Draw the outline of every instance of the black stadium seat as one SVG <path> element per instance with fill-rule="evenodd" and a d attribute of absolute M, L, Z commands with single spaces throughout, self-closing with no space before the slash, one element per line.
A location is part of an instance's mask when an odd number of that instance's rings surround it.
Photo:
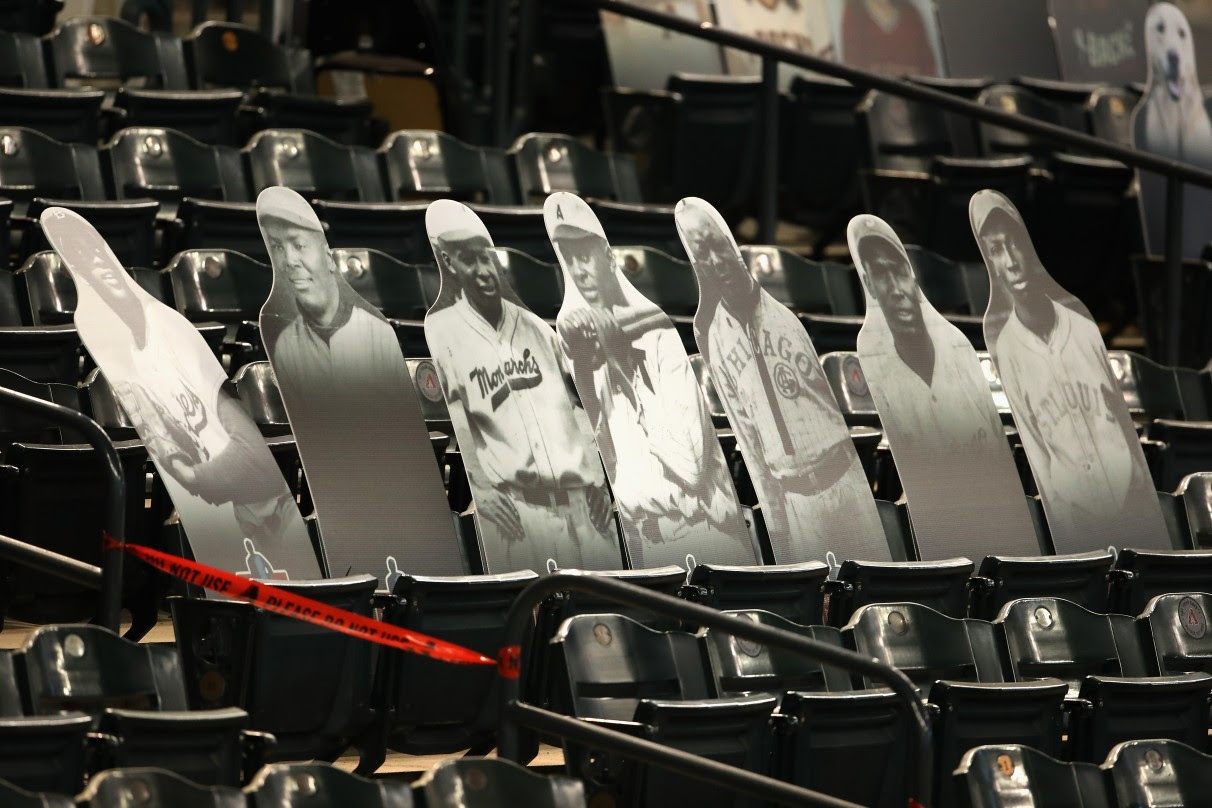
<path fill-rule="evenodd" d="M 268 765 L 261 770 L 249 787 L 250 808 L 321 808 L 321 806 L 354 805 L 369 808 L 409 808 L 412 804 L 408 784 L 383 780 L 371 781 L 325 763 L 284 763 Z"/>
<path fill-rule="evenodd" d="M 522 200 L 529 203 L 540 202 L 553 192 L 566 191 L 597 200 L 638 203 L 642 201 L 634 161 L 629 155 L 612 155 L 598 151 L 571 137 L 559 134 L 534 132 L 523 135 L 514 141 L 509 152 L 519 183 Z"/>
<path fill-rule="evenodd" d="M 83 796 L 91 808 L 125 808 L 132 805 L 171 805 L 177 808 L 244 808 L 245 796 L 237 788 L 229 786 L 203 786 L 173 772 L 160 768 L 119 768 L 103 772 L 91 781 Z"/>
<path fill-rule="evenodd" d="M 1173 805 L 1199 805 L 1212 788 L 1212 758 L 1201 750 L 1173 740 L 1163 739 L 1146 739 L 1127 742 L 1114 746 L 1102 767 L 1109 775 L 1118 805 L 1145 808 L 1160 808 Z"/>
<path fill-rule="evenodd" d="M 388 188 L 388 198 L 404 201 L 420 199 L 452 198 L 463 201 L 499 204 L 510 204 L 516 201 L 515 180 L 503 152 L 468 144 L 444 132 L 421 130 L 402 130 L 391 133 L 378 148 Z"/>
<path fill-rule="evenodd" d="M 270 186 L 283 185 L 298 192 L 307 198 L 354 202 L 384 202 L 383 184 L 374 150 L 360 146 L 345 146 L 312 131 L 297 129 L 267 129 L 254 134 L 243 149 L 248 163 L 252 188 L 256 193 Z"/>
<path fill-rule="evenodd" d="M 545 776 L 505 760 L 485 758 L 463 758 L 444 761 L 434 766 L 424 784 L 425 805 L 429 808 L 500 808 L 505 805 L 521 803 L 534 808 L 583 808 L 586 804 L 583 785 L 580 781 L 562 776 Z"/>
<path fill-rule="evenodd" d="M 75 804 L 74 800 L 66 794 L 40 793 L 25 790 L 0 779 L 0 801 L 12 808 L 72 808 Z"/>
<path fill-rule="evenodd" d="M 965 793 L 970 808 L 1011 808 L 1028 804 L 1040 808 L 1114 808 L 1116 803 L 1098 766 L 1081 762 L 1067 763 L 1025 746 L 1011 744 L 979 746 L 966 753 L 955 773 L 957 789 Z"/>
<path fill-rule="evenodd" d="M 561 677 L 553 680 L 551 696 L 557 710 L 653 741 L 695 752 L 711 759 L 761 772 L 765 769 L 767 724 L 777 699 L 766 695 L 714 699 L 697 639 L 684 631 L 657 632 L 618 614 L 583 614 L 565 621 L 552 643 Z M 571 771 L 588 782 L 591 803 L 600 791 L 625 804 L 668 805 L 681 799 L 705 806 L 738 805 L 736 795 L 672 773 L 569 743 L 565 747 L 566 759 L 572 761 Z"/>
<path fill-rule="evenodd" d="M 425 227 L 426 203 L 363 203 L 339 201 L 317 200 L 313 205 L 318 217 L 325 227 L 329 245 L 334 248 L 375 249 L 407 264 L 422 264 L 433 262 L 433 253 Z M 489 231 L 496 237 L 496 230 L 490 226 Z M 540 219 L 538 223 L 542 228 L 541 213 L 539 209 Z M 549 260 L 554 261 L 554 254 Z"/>
<path fill-rule="evenodd" d="M 1068 683 L 1070 696 L 1088 703 L 1091 708 L 1072 711 L 1067 754 L 1072 759 L 1098 763 L 1117 742 L 1159 736 L 1199 745 L 1206 743 L 1209 694 L 1212 690 L 1212 677 L 1205 674 L 1150 677 L 1131 616 L 1096 614 L 1064 600 L 1052 598 L 1030 598 L 1007 604 L 995 622 L 1005 634 L 1010 671 L 1017 682 L 1051 675 Z"/>

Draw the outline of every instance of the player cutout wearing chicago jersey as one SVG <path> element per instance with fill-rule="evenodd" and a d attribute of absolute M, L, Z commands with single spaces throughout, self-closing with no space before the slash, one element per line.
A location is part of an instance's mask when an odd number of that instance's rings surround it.
<path fill-rule="evenodd" d="M 890 554 L 872 495 L 849 434 L 809 338 L 798 318 L 761 288 L 749 272 L 724 221 L 713 207 L 702 199 L 688 198 L 678 203 L 674 217 L 700 286 L 700 304 L 695 317 L 695 337 L 732 423 L 758 496 L 776 562 L 786 563 L 825 558 L 828 551 L 845 559 L 890 560 Z"/>

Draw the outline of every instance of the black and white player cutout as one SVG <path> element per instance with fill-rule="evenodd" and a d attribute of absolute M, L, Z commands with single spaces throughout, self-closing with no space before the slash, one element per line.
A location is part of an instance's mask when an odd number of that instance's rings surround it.
<path fill-rule="evenodd" d="M 798 318 L 758 285 L 742 258 L 726 223 L 708 202 L 689 197 L 679 202 L 675 210 L 676 224 L 698 281 L 701 296 L 694 321 L 695 337 L 733 427 L 760 502 L 776 563 L 825 559 L 828 552 L 847 559 L 890 560 L 890 554 L 870 488 L 846 426 L 809 337 Z"/>
<path fill-rule="evenodd" d="M 923 559 L 937 559 L 968 555 L 1038 555 L 1041 551 L 1005 434 L 975 350 L 967 338 L 929 303 L 921 291 L 902 244 L 889 225 L 875 216 L 863 215 L 852 219 L 847 230 L 848 244 L 866 294 L 866 313 L 856 348 L 906 495 L 912 527 Z"/>
<path fill-rule="evenodd" d="M 490 235 L 474 211 L 457 202 L 442 199 L 429 205 L 425 223 L 442 278 L 440 293 L 425 318 L 425 336 L 437 369 L 463 459 L 475 506 L 476 521 L 489 573 L 526 569 L 546 573 L 551 558 L 559 568 L 619 569 L 623 566 L 609 491 L 584 411 L 575 405 L 553 329 L 524 305 L 503 274 Z"/>
<path fill-rule="evenodd" d="M 593 430 L 619 510 L 632 567 L 645 568 L 684 563 L 689 554 L 698 562 L 717 564 L 760 564 L 742 516 L 737 495 L 686 352 L 669 317 L 636 290 L 620 270 L 598 220 L 585 202 L 569 192 L 550 195 L 544 205 L 546 226 L 564 274 L 565 296 L 557 320 L 560 343 Z"/>
<path fill-rule="evenodd" d="M 258 577 L 268 570 L 273 578 L 314 579 L 322 576 L 304 521 L 278 467 L 251 417 L 223 386 L 227 375 L 195 327 L 178 313 L 153 298 L 131 279 L 102 237 L 79 214 L 53 206 L 41 214 L 41 227 L 75 282 L 79 300 L 74 319 L 81 338 L 133 423 L 175 506 L 197 561 L 223 569 Z"/>
<path fill-rule="evenodd" d="M 302 195 L 281 186 L 264 189 L 257 199 L 257 216 L 273 270 L 273 288 L 259 315 L 261 331 L 300 454 L 324 539 L 330 570 L 336 575 L 359 574 L 386 576 L 391 555 L 411 573 L 427 575 L 465 574 L 447 501 L 415 391 L 392 326 L 347 284 L 331 255 L 320 222 Z"/>
<path fill-rule="evenodd" d="M 1194 41 L 1188 20 L 1178 7 L 1168 2 L 1159 2 L 1150 7 L 1144 23 L 1144 40 L 1149 72 L 1145 92 L 1133 113 L 1132 129 L 1135 148 L 1212 171 L 1212 121 L 1205 106 L 1202 88 L 1197 71 Z M 1183 223 L 1182 255 L 1197 259 L 1205 245 L 1212 240 L 1212 190 L 1185 185 L 1182 209 Z M 1161 254 L 1165 245 L 1166 196 L 1164 176 L 1141 170 L 1139 199 L 1146 229 L 1147 245 L 1152 253 Z"/>
<path fill-rule="evenodd" d="M 1169 549 L 1171 545 L 1140 442 L 1109 363 L 1100 331 L 1084 305 L 1058 285 L 1042 266 L 1018 210 L 1002 194 L 987 190 L 976 193 L 970 203 L 970 221 L 990 275 L 991 297 L 983 322 L 986 342 L 1004 388 L 1042 500 L 1056 552 L 1073 553 L 1116 547 Z"/>

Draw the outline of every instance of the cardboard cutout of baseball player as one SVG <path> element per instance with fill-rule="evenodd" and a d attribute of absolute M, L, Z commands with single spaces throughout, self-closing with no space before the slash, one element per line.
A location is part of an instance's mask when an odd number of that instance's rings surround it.
<path fill-rule="evenodd" d="M 1169 549 L 1171 545 L 1140 442 L 1110 366 L 1100 331 L 1085 307 L 1055 282 L 1042 266 L 1018 211 L 1003 195 L 987 190 L 976 193 L 970 203 L 970 220 L 991 278 L 991 299 L 983 321 L 985 338 L 1005 391 L 1039 491 L 1056 552 L 1073 553 L 1116 547 Z"/>
<path fill-rule="evenodd" d="M 645 568 L 684 563 L 689 554 L 697 561 L 716 564 L 760 564 L 742 517 L 737 494 L 687 355 L 669 317 L 636 290 L 622 273 L 598 220 L 585 202 L 569 192 L 550 195 L 544 205 L 546 225 L 564 274 L 565 297 L 556 321 L 560 344 L 593 429 L 620 514 L 632 568 Z"/>
<path fill-rule="evenodd" d="M 846 559 L 887 560 L 892 559 L 868 482 L 813 345 L 797 316 L 761 288 L 749 271 L 724 220 L 710 204 L 698 198 L 681 199 L 675 210 L 676 224 L 699 283 L 700 300 L 694 321 L 695 337 L 737 437 L 758 496 L 777 564 L 825 558 L 827 551 Z"/>
<path fill-rule="evenodd" d="M 1032 556 L 1041 552 L 1017 471 L 990 390 L 970 341 L 929 303 L 921 291 L 902 244 L 889 225 L 875 216 L 863 215 L 852 219 L 847 230 L 848 244 L 866 293 L 866 315 L 857 340 L 857 353 L 904 488 L 912 527 L 923 559 L 938 559 L 974 554 Z"/>
<path fill-rule="evenodd" d="M 478 216 L 463 204 L 443 199 L 430 205 L 425 222 L 442 278 L 441 291 L 425 318 L 425 332 L 440 379 L 472 491 L 477 523 L 490 573 L 526 568 L 545 573 L 550 559 L 560 568 L 619 569 L 623 566 L 610 496 L 584 411 L 575 405 L 554 330 L 522 303 L 502 272 L 491 237 Z"/>
<path fill-rule="evenodd" d="M 322 576 L 304 521 L 274 459 L 250 416 L 224 387 L 227 375 L 195 327 L 178 313 L 153 298 L 131 279 L 102 237 L 79 214 L 54 206 L 41 213 L 41 227 L 75 282 L 78 298 L 74 319 L 81 338 L 139 434 L 177 510 L 197 561 L 254 578 L 316 579 Z"/>
<path fill-rule="evenodd" d="M 1202 88 L 1197 71 L 1194 41 L 1188 20 L 1179 8 L 1169 2 L 1159 2 L 1150 7 L 1144 23 L 1144 40 L 1149 72 L 1145 92 L 1132 115 L 1133 147 L 1212 171 L 1212 122 L 1205 106 Z M 1212 240 L 1212 190 L 1184 185 L 1182 249 L 1183 257 L 1198 258 L 1205 245 Z M 1166 199 L 1165 178 L 1142 170 L 1139 174 L 1139 199 L 1146 230 L 1146 244 L 1151 253 L 1162 253 L 1165 243 Z"/>
<path fill-rule="evenodd" d="M 261 331 L 295 437 L 325 541 L 330 570 L 338 575 L 372 574 L 385 582 L 394 564 L 418 575 L 456 575 L 466 573 L 441 479 L 418 402 L 395 332 L 385 318 L 351 288 L 333 260 L 319 219 L 302 195 L 281 186 L 264 189 L 257 199 L 257 216 L 273 269 L 273 287 L 260 315 Z"/>
<path fill-rule="evenodd" d="M 676 72 L 704 75 L 721 75 L 724 71 L 724 57 L 718 45 L 610 12 L 602 9 L 600 19 L 614 86 L 643 90 L 665 90 L 669 75 Z M 642 0 L 641 4 L 658 11 L 701 23 L 711 23 L 711 17 L 708 0 Z"/>
<path fill-rule="evenodd" d="M 1068 82 L 1078 82 L 1128 84 L 1145 80 L 1147 75 L 1143 29 L 1150 0 L 1049 0 L 1049 13 L 1056 42 L 1061 78 Z"/>
<path fill-rule="evenodd" d="M 831 18 L 827 0 L 762 0 L 756 3 L 751 0 L 716 0 L 714 5 L 718 25 L 721 29 L 758 38 L 770 43 L 824 59 L 834 59 L 835 51 Z M 761 72 L 761 59 L 757 55 L 726 47 L 724 52 L 729 74 L 736 76 L 759 76 Z M 815 74 L 807 70 L 787 65 L 779 65 L 779 89 L 786 90 L 795 76 L 801 75 L 812 78 Z M 678 72 L 687 72 L 679 67 Z"/>

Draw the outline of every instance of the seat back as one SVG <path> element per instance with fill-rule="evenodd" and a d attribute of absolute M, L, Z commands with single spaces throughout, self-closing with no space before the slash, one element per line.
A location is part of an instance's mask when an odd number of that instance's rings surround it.
<path fill-rule="evenodd" d="M 612 248 L 616 258 L 625 276 L 637 290 L 671 316 L 693 316 L 698 306 L 699 298 L 698 283 L 690 264 L 650 247 L 620 247 Z"/>
<path fill-rule="evenodd" d="M 569 777 L 541 774 L 507 760 L 483 758 L 463 758 L 442 761 L 432 769 L 424 785 L 425 803 L 428 808 L 494 808 L 507 804 L 523 804 L 537 808 L 585 808 L 584 786 L 580 781 Z"/>
<path fill-rule="evenodd" d="M 984 90 L 977 99 L 977 103 L 1012 114 L 1016 114 L 1057 125 L 1065 125 L 1060 110 L 1053 104 L 1041 98 L 1026 88 L 1007 84 L 996 84 Z M 991 157 L 1026 154 L 1032 156 L 1038 165 L 1046 165 L 1048 156 L 1053 148 L 1052 143 L 1035 138 L 1031 135 L 982 122 L 978 124 L 978 134 L 982 153 Z"/>
<path fill-rule="evenodd" d="M 31 791 L 75 795 L 83 788 L 87 771 L 86 738 L 92 727 L 93 717 L 77 713 L 36 718 L 24 717 L 0 719 L 0 776 L 7 784 Z M 47 808 L 41 802 L 35 802 L 36 808 Z M 11 804 L 4 798 L 3 805 Z M 72 805 L 71 797 L 65 797 Z"/>
<path fill-rule="evenodd" d="M 1015 808 L 1026 805 L 1042 808 L 1060 808 L 1064 806 L 1082 808 L 1113 808 L 1115 803 L 1097 766 L 1087 763 L 1068 763 L 1059 761 L 1026 746 L 1015 745 L 978 746 L 965 754 L 955 774 L 960 789 L 966 793 L 971 808 Z"/>
<path fill-rule="evenodd" d="M 772 694 L 780 697 L 787 691 L 839 691 L 852 689 L 852 682 L 845 671 L 821 664 L 802 656 L 740 638 L 712 629 L 704 629 L 700 635 L 706 647 L 717 692 L 721 696 L 738 696 L 756 693 Z M 726 612 L 755 623 L 785 630 L 811 640 L 841 647 L 842 642 L 839 630 L 824 626 L 802 626 L 766 611 L 750 610 Z"/>
<path fill-rule="evenodd" d="M 564 294 L 563 274 L 558 264 L 548 263 L 512 248 L 495 248 L 499 264 L 510 285 L 529 309 L 541 317 L 554 320 L 562 306 Z"/>
<path fill-rule="evenodd" d="M 11 808 L 73 808 L 76 804 L 72 798 L 66 794 L 44 793 L 37 793 L 24 790 L 0 778 L 0 802 Z"/>
<path fill-rule="evenodd" d="M 956 262 L 916 245 L 908 245 L 906 251 L 921 289 L 932 305 L 943 314 L 984 315 L 984 309 L 969 289 L 969 274 L 962 263 Z M 985 304 L 988 298 L 988 285 L 986 281 L 984 292 Z"/>
<path fill-rule="evenodd" d="M 26 33 L 5 29 L 0 34 L 0 87 L 43 89 L 48 87 L 46 68 L 42 56 L 41 44 L 36 36 Z"/>
<path fill-rule="evenodd" d="M 1091 132 L 1097 137 L 1128 148 L 1133 147 L 1133 136 L 1131 127 L 1132 113 L 1141 99 L 1141 92 L 1134 88 L 1115 86 L 1097 87 L 1091 95 L 1087 105 Z"/>
<path fill-rule="evenodd" d="M 67 710 L 97 714 L 107 707 L 159 710 L 166 701 L 178 701 L 181 690 L 181 671 L 175 655 L 153 657 L 146 646 L 131 642 L 99 626 L 71 625 L 67 626 L 47 626 L 34 631 L 15 659 L 25 678 L 27 693 L 27 708 L 32 715 L 51 715 Z"/>
<path fill-rule="evenodd" d="M 667 89 L 677 95 L 673 132 L 674 158 L 671 202 L 686 196 L 696 196 L 711 202 L 725 217 L 735 218 L 751 204 L 756 187 L 761 91 L 760 81 L 752 77 L 691 76 L 675 74 L 669 77 Z M 730 155 L 727 161 L 717 159 L 723 154 Z"/>
<path fill-rule="evenodd" d="M 567 619 L 552 640 L 568 679 L 563 683 L 555 683 L 561 692 L 566 684 L 569 701 L 560 705 L 579 718 L 600 718 L 633 721 L 638 704 L 644 699 L 679 700 L 708 698 L 711 694 L 697 639 L 689 633 L 680 631 L 654 631 L 625 616 L 608 614 L 583 614 Z"/>
<path fill-rule="evenodd" d="M 780 153 L 783 195 L 795 209 L 805 209 L 813 219 L 834 224 L 833 216 L 843 217 L 858 201 L 857 178 L 861 152 L 857 111 L 867 92 L 848 83 L 821 77 L 809 78 L 797 75 L 792 81 L 781 119 L 782 125 Z"/>
<path fill-rule="evenodd" d="M 1117 616 L 1099 614 L 1060 598 L 1024 598 L 1007 604 L 995 620 L 1004 633 L 1011 673 L 1016 682 L 1048 676 L 1067 681 L 1073 691 L 1087 675 L 1131 676 L 1143 673 L 1132 662 L 1140 659 L 1139 645 L 1132 646 L 1136 641 L 1133 630 L 1117 631 L 1113 625 Z"/>
<path fill-rule="evenodd" d="M 566 135 L 534 132 L 525 134 L 516 139 L 509 150 L 519 182 L 522 199 L 527 202 L 540 202 L 553 192 L 564 191 L 575 193 L 583 197 L 636 202 L 641 200 L 628 194 L 620 187 L 615 175 L 616 165 L 610 156 Z"/>
<path fill-rule="evenodd" d="M 263 431 L 266 426 L 274 427 L 279 425 L 289 432 L 289 423 L 279 388 L 270 363 L 265 359 L 244 364 L 233 378 L 239 400 L 249 411 L 254 420 Z"/>
<path fill-rule="evenodd" d="M 324 808 L 337 805 L 362 806 L 369 808 L 411 808 L 413 803 L 411 790 L 407 784 L 388 780 L 370 780 L 325 763 L 277 763 L 262 768 L 248 788 L 251 806 L 255 808 Z"/>
<path fill-rule="evenodd" d="M 254 192 L 278 185 L 289 187 L 310 199 L 316 198 L 362 202 L 380 202 L 384 200 L 383 186 L 375 153 L 366 147 L 342 145 L 313 132 L 296 129 L 266 129 L 254 135 L 243 150 L 248 162 L 250 178 Z"/>
<path fill-rule="evenodd" d="M 156 218 L 159 211 L 159 203 L 150 199 L 103 201 L 62 201 L 36 196 L 26 209 L 26 215 L 35 222 L 26 230 L 21 247 L 21 254 L 26 255 L 51 248 L 36 220 L 46 208 L 57 205 L 76 212 L 92 225 L 111 248 L 123 267 L 129 269 L 154 267 L 156 254 Z"/>
<path fill-rule="evenodd" d="M 147 33 L 118 18 L 85 16 L 65 19 L 46 39 L 56 85 L 62 87 L 72 83 L 87 83 L 99 80 L 124 83 L 129 81 L 144 87 L 166 89 L 183 89 L 185 77 L 178 44 L 170 37 Z"/>
<path fill-rule="evenodd" d="M 34 130 L 21 127 L 0 127 L 0 194 L 22 203 L 27 203 L 37 196 L 68 200 L 103 197 L 99 174 L 90 183 L 87 177 L 82 177 L 77 162 L 77 155 L 81 156 L 84 166 L 88 167 L 88 147 L 79 147 L 54 140 Z M 26 205 L 22 205 L 15 213 L 24 214 Z M 95 147 L 92 151 L 95 158 Z"/>
<path fill-rule="evenodd" d="M 512 248 L 543 262 L 554 264 L 557 259 L 546 230 L 542 207 L 472 205 L 473 209 L 491 235 L 496 248 Z"/>
<path fill-rule="evenodd" d="M 269 295 L 273 280 L 270 267 L 235 251 L 194 249 L 180 252 L 165 270 L 169 274 L 176 306 L 186 317 L 194 321 L 213 320 L 232 323 L 258 319 L 261 307 Z"/>
<path fill-rule="evenodd" d="M 1159 595 L 1151 600 L 1137 620 L 1150 672 L 1159 675 L 1170 675 L 1194 671 L 1212 673 L 1212 633 L 1207 632 L 1207 614 L 1212 605 L 1212 595 L 1196 592 Z"/>
<path fill-rule="evenodd" d="M 864 654 L 899 669 L 923 690 L 923 696 L 927 696 L 934 682 L 941 679 L 975 682 L 1003 682 L 997 639 L 992 624 L 979 620 L 951 618 L 928 607 L 913 603 L 867 604 L 856 611 L 843 631 L 852 647 Z M 867 687 L 875 686 L 874 682 L 868 681 Z"/>
<path fill-rule="evenodd" d="M 952 154 L 951 137 L 944 112 L 939 108 L 909 101 L 883 93 L 872 91 L 859 108 L 860 131 L 865 138 L 867 147 L 867 165 L 874 170 L 902 171 L 929 173 L 935 156 Z"/>
<path fill-rule="evenodd" d="M 20 279 L 28 299 L 28 307 L 31 324 L 38 325 L 71 323 L 77 303 L 77 294 L 73 280 L 62 264 L 56 252 L 44 251 L 33 254 L 15 274 Z"/>
<path fill-rule="evenodd" d="M 210 21 L 197 26 L 184 40 L 186 54 L 192 86 L 199 89 L 211 87 L 268 87 L 286 89 L 292 89 L 291 72 L 286 52 L 259 32 L 242 24 L 230 22 Z"/>
<path fill-rule="evenodd" d="M 1176 740 L 1162 739 L 1128 741 L 1117 745 L 1111 749 L 1102 768 L 1109 774 L 1118 805 L 1145 808 L 1165 808 L 1202 804 L 1212 790 L 1212 759 L 1206 754 Z"/>
<path fill-rule="evenodd" d="M 405 264 L 380 251 L 339 248 L 331 251 L 341 273 L 352 288 L 368 302 L 389 318 L 412 320 L 422 320 L 432 301 L 427 295 L 422 280 L 422 270 L 416 266 Z"/>
<path fill-rule="evenodd" d="M 206 145 L 182 133 L 169 129 L 150 127 L 128 127 L 117 133 L 106 146 L 105 151 L 115 193 L 118 198 L 148 197 L 177 203 L 186 196 L 223 201 L 246 201 L 248 197 L 238 153 L 232 148 Z"/>
<path fill-rule="evenodd" d="M 432 262 L 434 257 L 425 226 L 426 203 L 397 203 L 375 204 L 316 200 L 313 205 L 326 230 L 330 247 L 337 248 L 344 247 L 379 250 L 402 262 L 416 264 Z"/>
<path fill-rule="evenodd" d="M 390 134 L 378 149 L 388 187 L 388 198 L 402 200 L 448 198 L 474 202 L 507 203 L 512 197 L 510 189 L 498 187 L 499 181 L 490 171 L 484 150 L 466 143 L 444 132 L 425 130 L 400 130 Z"/>
<path fill-rule="evenodd" d="M 136 805 L 171 805 L 177 808 L 246 808 L 245 796 L 237 788 L 224 786 L 201 786 L 168 770 L 153 768 L 126 768 L 106 770 L 91 780 L 84 795 L 90 808 L 125 808 Z"/>

